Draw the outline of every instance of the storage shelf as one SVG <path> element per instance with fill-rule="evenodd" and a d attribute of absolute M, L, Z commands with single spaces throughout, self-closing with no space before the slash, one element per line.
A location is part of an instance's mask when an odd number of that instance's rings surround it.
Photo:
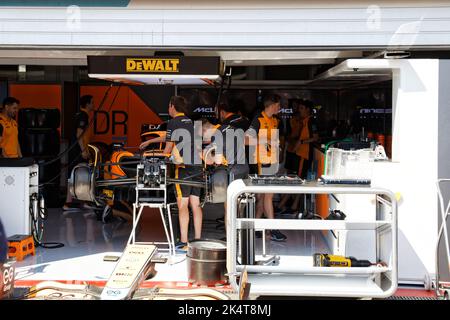
<path fill-rule="evenodd" d="M 374 230 L 384 226 L 388 226 L 392 223 L 389 221 L 377 221 L 367 222 L 326 220 L 314 220 L 292 219 L 243 219 L 236 219 L 237 229 L 244 229 L 252 228 L 257 229 L 269 229 L 292 230 Z"/>
<path fill-rule="evenodd" d="M 360 298 L 367 297 L 384 298 L 390 296 L 390 292 L 385 291 L 381 288 L 371 279 L 370 275 L 364 276 L 359 276 L 353 275 L 349 276 L 341 275 L 291 275 L 282 274 L 272 277 L 268 277 L 263 274 L 248 274 L 248 282 L 251 284 L 250 289 L 251 294 L 258 296 L 264 295 L 275 296 L 305 296 L 328 297 L 349 297 Z"/>
<path fill-rule="evenodd" d="M 243 271 L 245 268 L 249 273 L 254 272 L 262 272 L 261 269 L 268 273 L 282 273 L 303 275 L 314 274 L 348 274 L 361 275 L 378 274 L 386 272 L 392 271 L 392 269 L 388 267 L 379 267 L 375 266 L 367 267 L 302 267 L 296 266 L 292 267 L 286 266 L 272 266 L 274 265 L 264 266 L 258 265 L 256 266 L 249 265 L 245 266 L 237 266 L 237 271 Z"/>
<path fill-rule="evenodd" d="M 366 186 L 323 185 L 314 182 L 296 186 L 281 186 L 277 185 L 255 186 L 247 181 L 235 180 L 229 185 L 227 195 L 229 204 L 227 208 L 227 238 L 228 242 L 227 251 L 227 269 L 230 275 L 230 282 L 234 288 L 238 289 L 236 274 L 245 270 L 248 272 L 248 281 L 251 285 L 249 293 L 253 296 L 289 296 L 371 298 L 385 298 L 393 295 L 397 287 L 397 202 L 394 194 L 389 190 L 381 188 Z M 298 263 L 292 259 L 279 259 L 279 265 L 237 265 L 237 259 L 240 249 L 235 245 L 238 241 L 238 232 L 245 229 L 262 230 L 278 229 L 283 230 L 371 230 L 376 240 L 377 255 L 373 262 L 383 259 L 387 262 L 389 266 L 373 266 L 365 268 L 313 267 L 312 257 L 295 257 L 304 263 Z M 259 219 L 237 218 L 239 210 L 238 203 L 240 197 L 258 193 L 287 194 L 346 194 L 373 195 L 376 200 L 381 195 L 385 196 L 391 207 L 391 215 L 381 220 L 364 220 L 361 216 L 359 221 L 337 220 L 274 219 Z M 250 242 L 249 247 L 240 254 L 254 255 L 254 243 Z M 380 207 L 375 204 L 375 215 L 370 218 L 380 217 Z M 268 260 L 266 255 L 260 262 Z"/>

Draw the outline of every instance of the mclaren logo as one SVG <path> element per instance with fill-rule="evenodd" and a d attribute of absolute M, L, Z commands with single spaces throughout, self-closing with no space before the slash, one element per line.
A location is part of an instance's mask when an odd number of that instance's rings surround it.
<path fill-rule="evenodd" d="M 280 111 L 280 113 L 287 114 L 292 114 L 294 113 L 292 108 L 281 108 Z"/>
<path fill-rule="evenodd" d="M 215 112 L 213 107 L 198 107 L 193 111 L 196 113 L 213 113 Z"/>
<path fill-rule="evenodd" d="M 166 73 L 179 73 L 179 59 L 173 59 L 143 58 L 127 58 L 126 63 L 126 71 L 131 72 Z"/>

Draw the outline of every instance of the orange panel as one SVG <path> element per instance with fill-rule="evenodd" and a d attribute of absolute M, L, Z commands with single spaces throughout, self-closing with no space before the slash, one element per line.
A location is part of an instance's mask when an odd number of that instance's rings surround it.
<path fill-rule="evenodd" d="M 61 85 L 56 84 L 52 85 L 44 84 L 10 84 L 9 87 L 10 96 L 12 96 L 20 100 L 20 108 L 57 108 L 61 111 L 62 92 Z"/>
<path fill-rule="evenodd" d="M 145 123 L 153 123 L 158 124 L 163 121 L 128 87 L 124 86 L 120 87 L 116 86 L 111 88 L 106 99 L 102 107 L 97 114 L 97 121 L 94 133 L 93 141 L 109 144 L 113 142 L 122 141 L 128 147 L 138 147 L 141 141 L 140 136 L 141 125 Z M 94 98 L 94 108 L 98 108 L 109 86 L 80 86 L 80 96 L 91 94 Z"/>
<path fill-rule="evenodd" d="M 316 211 L 322 218 L 326 218 L 328 216 L 329 212 L 329 202 L 328 195 L 324 194 L 320 195 L 316 195 Z M 318 166 L 317 169 L 318 170 L 317 175 L 319 177 L 323 175 L 324 169 L 324 162 L 325 158 L 323 152 L 322 152 L 315 148 L 314 151 L 314 157 L 317 161 Z"/>
<path fill-rule="evenodd" d="M 159 116 L 143 101 L 131 90 L 129 90 L 129 103 L 130 111 L 128 114 L 130 126 L 129 127 L 129 146 L 138 146 L 141 142 L 140 133 L 141 135 L 141 128 L 142 124 L 159 124 L 163 122 Z"/>
<path fill-rule="evenodd" d="M 26 108 L 44 108 L 48 109 L 57 108 L 62 113 L 62 87 L 58 84 L 9 84 L 9 95 L 16 98 L 20 101 L 19 109 Z M 61 124 L 58 130 L 61 135 Z M 62 120 L 62 114 L 61 115 Z"/>
<path fill-rule="evenodd" d="M 80 89 L 80 96 L 86 95 L 88 94 L 93 96 L 94 106 L 95 110 L 98 110 L 97 115 L 97 121 L 92 124 L 94 127 L 94 135 L 91 142 L 103 142 L 107 144 L 112 143 L 112 138 L 111 117 L 114 111 L 120 110 L 127 113 L 128 111 L 128 88 L 124 87 L 112 87 L 109 91 L 107 96 L 103 104 L 100 109 L 98 109 L 103 98 L 109 86 L 82 86 Z M 115 137 L 122 137 L 126 140 L 123 130 L 117 130 Z"/>

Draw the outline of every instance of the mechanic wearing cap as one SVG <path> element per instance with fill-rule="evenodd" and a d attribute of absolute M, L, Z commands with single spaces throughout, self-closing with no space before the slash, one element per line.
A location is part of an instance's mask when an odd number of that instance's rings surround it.
<path fill-rule="evenodd" d="M 21 158 L 22 156 L 20 145 L 18 139 L 18 127 L 17 123 L 15 119 L 20 101 L 12 97 L 8 97 L 3 100 L 3 108 L 0 114 L 0 141 L 1 157 L 8 158 Z"/>

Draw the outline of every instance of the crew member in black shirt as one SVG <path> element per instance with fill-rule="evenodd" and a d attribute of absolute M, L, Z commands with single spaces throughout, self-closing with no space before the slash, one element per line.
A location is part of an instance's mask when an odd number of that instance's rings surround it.
<path fill-rule="evenodd" d="M 74 118 L 75 126 L 70 145 L 68 173 L 70 176 L 73 169 L 76 165 L 82 162 L 88 162 L 90 155 L 88 149 L 88 145 L 91 141 L 93 134 L 93 129 L 90 115 L 94 109 L 93 95 L 85 95 L 80 98 L 80 111 L 76 113 Z M 75 203 L 72 203 L 72 197 L 68 189 L 67 194 L 66 202 L 62 210 L 80 209 L 80 206 Z"/>
<path fill-rule="evenodd" d="M 171 154 L 171 157 L 176 166 L 175 171 L 175 178 L 182 179 L 201 174 L 201 165 L 197 165 L 198 160 L 201 164 L 200 151 L 196 147 L 194 141 L 194 125 L 192 120 L 185 115 L 187 105 L 186 98 L 179 96 L 173 96 L 170 100 L 168 110 L 169 115 L 172 119 L 168 122 L 167 127 L 166 135 L 143 142 L 140 146 L 141 150 L 153 143 L 166 141 L 166 145 L 164 150 L 164 154 Z M 175 188 L 179 212 L 180 240 L 176 245 L 177 249 L 183 251 L 187 250 L 188 237 L 189 215 L 188 204 L 191 208 L 193 213 L 194 225 L 194 239 L 201 239 L 202 223 L 202 210 L 200 206 L 200 198 L 201 188 L 177 184 L 176 183 Z"/>
<path fill-rule="evenodd" d="M 223 134 L 224 147 L 223 150 L 229 166 L 231 180 L 246 178 L 249 172 L 248 159 L 248 150 L 245 146 L 245 133 L 248 129 L 251 123 L 244 117 L 237 114 L 235 109 L 228 99 L 223 98 L 219 106 L 219 114 L 221 122 L 220 130 Z M 232 149 L 227 148 L 227 139 L 230 144 L 231 142 Z"/>
<path fill-rule="evenodd" d="M 228 170 L 229 183 L 237 179 L 245 179 L 248 175 L 249 171 L 248 162 L 246 158 L 245 137 L 245 132 L 249 126 L 249 122 L 241 116 L 234 113 L 232 108 L 226 99 L 224 97 L 219 104 L 219 113 L 222 124 L 218 125 L 214 125 L 207 119 L 202 119 L 203 139 L 212 143 L 205 149 L 204 154 L 208 154 L 207 150 L 210 148 L 215 148 L 215 152 L 214 157 L 204 159 L 207 164 L 213 164 L 211 163 L 226 165 Z M 220 218 L 216 220 L 219 224 L 223 224 L 226 217 L 227 204 L 224 201 L 224 207 L 225 211 L 224 218 Z"/>
<path fill-rule="evenodd" d="M 250 124 L 249 120 L 241 115 L 237 114 L 235 109 L 226 98 L 223 98 L 219 106 L 219 114 L 222 125 L 230 125 L 236 129 L 241 129 L 245 132 L 249 128 Z"/>

